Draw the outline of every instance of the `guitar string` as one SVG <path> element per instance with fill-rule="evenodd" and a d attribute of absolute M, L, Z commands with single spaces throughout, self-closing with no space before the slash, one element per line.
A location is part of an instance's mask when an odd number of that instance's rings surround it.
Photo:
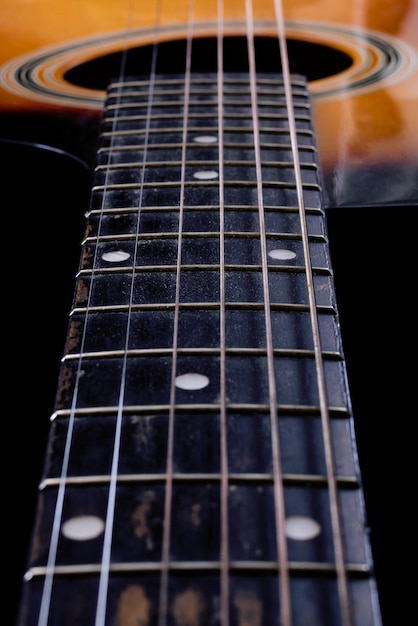
<path fill-rule="evenodd" d="M 172 516 L 173 482 L 174 429 L 175 417 L 176 388 L 179 320 L 180 302 L 180 287 L 182 263 L 182 251 L 184 207 L 185 197 L 186 157 L 190 95 L 191 65 L 191 58 L 194 23 L 194 0 L 189 0 L 188 9 L 184 87 L 184 103 L 182 133 L 182 148 L 180 182 L 179 217 L 176 274 L 172 358 L 172 367 L 170 389 L 168 434 L 167 439 L 167 456 L 162 550 L 161 575 L 159 605 L 158 625 L 163 626 L 167 623 L 168 601 L 168 583 L 170 560 L 171 526 Z"/>
<path fill-rule="evenodd" d="M 279 440 L 277 406 L 277 395 L 275 371 L 273 339 L 269 287 L 269 274 L 268 267 L 266 230 L 264 210 L 263 186 L 260 141 L 260 129 L 258 117 L 258 112 L 254 31 L 254 24 L 252 0 L 245 0 L 250 89 L 256 171 L 256 183 L 259 217 L 261 258 L 262 264 L 262 278 L 266 332 L 267 362 L 269 397 L 270 428 L 272 443 L 272 456 L 274 480 L 274 497 L 276 536 L 279 568 L 279 575 L 278 579 L 279 589 L 281 622 L 282 626 L 291 626 L 290 587 L 288 563 L 287 542 L 285 532 L 285 513 L 284 488 Z"/>
<path fill-rule="evenodd" d="M 289 61 L 287 49 L 284 17 L 282 0 L 273 0 L 276 19 L 276 25 L 281 54 L 286 103 L 293 159 L 295 167 L 295 176 L 305 267 L 313 339 L 318 390 L 328 487 L 330 495 L 330 508 L 336 569 L 342 617 L 342 626 L 348 626 L 352 625 L 349 600 L 347 574 L 344 561 L 344 555 L 334 458 L 332 443 L 330 419 L 320 334 L 312 267 L 310 255 L 309 240 L 300 163 L 299 157 L 295 117 L 293 106 Z"/>
<path fill-rule="evenodd" d="M 70 409 L 59 483 L 55 506 L 44 581 L 41 597 L 38 619 L 38 626 L 47 626 L 50 614 L 52 593 L 59 541 L 62 527 L 63 510 L 66 493 L 66 483 L 68 476 L 68 471 L 75 424 L 75 419 L 82 373 L 84 349 L 87 335 L 87 322 L 91 305 L 92 290 L 98 254 L 98 244 L 102 223 L 104 194 L 100 213 L 95 248 L 92 261 L 91 283 L 87 298 L 86 308 L 80 342 L 80 354 L 74 376 L 75 380 Z M 127 27 L 131 23 L 134 0 L 128 0 L 127 19 Z M 127 58 L 127 47 L 122 51 L 121 64 L 121 75 L 123 74 Z"/>
<path fill-rule="evenodd" d="M 220 259 L 220 316 L 219 320 L 220 328 L 220 434 L 221 456 L 221 539 L 220 553 L 221 561 L 221 626 L 229 626 L 229 536 L 228 513 L 228 490 L 229 486 L 228 475 L 227 419 L 226 394 L 226 339 L 225 298 L 225 223 L 224 178 L 224 100 L 223 96 L 224 88 L 223 43 L 224 4 L 223 0 L 218 0 L 217 5 L 217 95 L 218 117 L 218 150 L 219 172 L 219 217 Z"/>
<path fill-rule="evenodd" d="M 154 29 L 154 44 L 152 50 L 144 134 L 142 162 L 140 177 L 138 206 L 135 241 L 133 255 L 125 342 L 117 414 L 108 499 L 103 546 L 96 614 L 95 626 L 105 626 L 106 617 L 112 544 L 114 526 L 120 451 L 126 384 L 128 355 L 134 293 L 137 257 L 139 250 L 139 237 L 141 218 L 148 146 L 154 97 L 158 46 L 157 41 L 157 35 L 161 13 L 160 8 L 161 0 L 156 3 L 156 11 Z M 119 106 L 123 90 L 123 82 L 126 76 L 126 63 L 122 63 L 119 79 L 120 88 L 117 94 L 117 103 Z M 120 108 L 117 105 L 115 119 L 113 123 L 113 131 L 116 126 Z M 132 13 L 135 0 L 130 0 L 131 6 L 130 15 Z M 109 153 L 108 164 L 110 163 L 113 144 Z M 124 52 L 126 56 L 127 47 Z"/>

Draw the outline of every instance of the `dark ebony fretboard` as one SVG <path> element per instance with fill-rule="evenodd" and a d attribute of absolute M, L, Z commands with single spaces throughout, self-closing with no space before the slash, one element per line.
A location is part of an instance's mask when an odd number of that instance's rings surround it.
<path fill-rule="evenodd" d="M 379 624 L 346 380 L 318 174 L 309 102 L 304 81 L 296 76 L 292 86 L 304 205 L 298 198 L 282 79 L 258 76 L 256 93 L 247 76 L 223 76 L 221 91 L 217 76 L 192 76 L 189 81 L 174 76 L 109 86 L 95 177 L 50 440 L 19 626 L 148 626 L 369 626 Z"/>

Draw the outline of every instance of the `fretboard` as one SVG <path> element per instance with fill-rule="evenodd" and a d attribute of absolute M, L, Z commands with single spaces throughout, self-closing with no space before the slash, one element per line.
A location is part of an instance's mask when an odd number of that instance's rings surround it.
<path fill-rule="evenodd" d="M 282 78 L 257 76 L 255 92 L 246 75 L 225 75 L 220 86 L 218 76 L 191 75 L 190 81 L 176 75 L 109 85 L 94 182 L 52 425 L 19 626 L 111 626 L 151 625 L 204 626 L 370 626 L 379 624 L 376 596 L 330 260 L 308 93 L 303 78 L 291 78 L 299 167 L 296 173 Z"/>

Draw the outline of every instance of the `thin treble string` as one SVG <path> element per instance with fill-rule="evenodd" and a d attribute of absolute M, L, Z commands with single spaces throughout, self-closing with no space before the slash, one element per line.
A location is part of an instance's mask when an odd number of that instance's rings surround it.
<path fill-rule="evenodd" d="M 47 626 L 50 614 L 52 590 L 57 553 L 62 524 L 63 508 L 66 490 L 66 482 L 68 474 L 69 461 L 73 437 L 80 382 L 82 374 L 84 349 L 87 335 L 87 321 L 91 304 L 92 289 L 89 289 L 80 343 L 80 356 L 75 374 L 75 381 L 70 410 L 62 464 L 56 503 L 49 547 L 44 585 L 43 587 L 38 620 L 38 626 Z M 104 193 L 100 212 L 91 275 L 91 286 L 93 283 L 98 253 L 98 243 L 101 231 L 104 206 Z M 127 29 L 131 25 L 134 0 L 128 0 L 127 7 Z M 127 57 L 127 49 L 122 50 L 120 76 L 124 75 Z M 113 139 L 113 133 L 108 158 L 109 165 Z M 108 174 L 106 169 L 104 188 L 106 187 Z"/>
<path fill-rule="evenodd" d="M 184 210 L 186 167 L 186 157 L 191 71 L 191 61 L 194 20 L 194 0 L 189 0 L 187 29 L 185 78 L 184 83 L 184 103 L 182 137 L 182 150 L 180 184 L 179 213 L 178 241 L 177 252 L 175 297 L 172 358 L 172 368 L 170 388 L 170 401 L 167 448 L 166 476 L 162 552 L 160 593 L 159 602 L 158 626 L 165 626 L 167 618 L 168 606 L 168 583 L 170 559 L 171 520 L 173 488 L 173 471 L 174 437 L 177 361 L 181 274 L 182 258 L 182 234 Z"/>
<path fill-rule="evenodd" d="M 220 550 L 221 564 L 221 626 L 229 626 L 229 537 L 228 514 L 228 459 L 227 436 L 226 385 L 226 343 L 225 296 L 225 225 L 224 220 L 225 216 L 224 197 L 224 140 L 223 136 L 224 130 L 224 121 L 223 116 L 224 102 L 223 93 L 224 89 L 223 44 L 224 34 L 223 30 L 224 10 L 223 0 L 218 0 L 217 7 L 218 22 L 217 27 L 217 87 L 218 109 L 218 145 L 219 179 L 220 264 L 220 398 L 221 466 L 221 542 Z"/>
<path fill-rule="evenodd" d="M 272 442 L 272 454 L 274 478 L 274 494 L 277 550 L 278 550 L 280 597 L 280 613 L 282 626 L 291 626 L 290 591 L 287 545 L 285 530 L 284 490 L 280 453 L 277 411 L 277 393 L 276 386 L 273 341 L 269 287 L 269 277 L 267 255 L 267 245 L 264 212 L 263 187 L 260 142 L 260 132 L 257 108 L 257 91 L 252 0 L 245 0 L 246 11 L 247 37 L 253 130 L 256 167 L 257 199 L 259 214 L 260 240 L 262 267 L 263 290 L 266 331 L 267 359 L 269 394 L 270 420 L 270 426 Z"/>
<path fill-rule="evenodd" d="M 140 220 L 143 198 L 148 146 L 152 115 L 152 108 L 154 100 L 158 46 L 157 33 L 161 15 L 161 0 L 156 5 L 155 34 L 151 62 L 146 115 L 141 173 L 139 187 L 139 192 L 137 222 L 132 268 L 130 292 L 128 307 L 128 318 L 125 337 L 124 355 L 123 359 L 115 433 L 110 480 L 108 502 L 106 517 L 105 534 L 103 545 L 98 597 L 96 612 L 95 626 L 104 626 L 106 619 L 106 610 L 110 569 L 112 540 L 114 521 L 120 452 L 125 390 L 131 321 L 131 315 L 133 306 L 136 263 L 139 247 Z M 125 76 L 125 67 L 123 67 L 119 78 L 121 84 Z M 118 105 L 120 102 L 121 88 L 118 94 Z M 116 118 L 119 113 L 119 107 L 117 107 Z"/>
<path fill-rule="evenodd" d="M 342 610 L 343 626 L 350 626 L 352 622 L 350 613 L 347 574 L 344 563 L 344 557 L 336 478 L 335 471 L 335 464 L 332 445 L 330 422 L 323 361 L 312 269 L 309 246 L 309 241 L 304 200 L 303 188 L 298 149 L 297 134 L 293 107 L 289 63 L 287 48 L 283 8 L 281 0 L 274 0 L 278 37 L 280 45 L 287 111 L 289 122 L 289 128 L 295 172 L 295 176 L 305 263 L 310 313 L 313 336 L 315 360 L 325 455 L 328 486 L 330 497 L 330 505 L 334 547 L 338 585 Z"/>

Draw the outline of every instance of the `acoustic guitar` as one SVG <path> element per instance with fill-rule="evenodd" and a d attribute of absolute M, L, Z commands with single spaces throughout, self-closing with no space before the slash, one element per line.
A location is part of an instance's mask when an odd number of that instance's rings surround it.
<path fill-rule="evenodd" d="M 409 218 L 418 202 L 418 2 L 414 0 L 260 0 L 98 1 L 3 0 L 0 55 L 0 129 L 3 183 L 0 194 L 8 233 L 16 233 L 20 246 L 7 299 L 20 314 L 8 321 L 13 343 L 10 370 L 19 373 L 19 392 L 8 409 L 7 440 L 14 444 L 15 477 L 10 486 L 12 537 L 25 555 L 14 560 L 20 578 L 16 626 L 378 626 L 391 621 L 387 588 L 394 594 L 397 582 L 378 574 L 400 549 L 406 500 L 379 492 L 389 444 L 397 444 L 395 422 L 405 420 L 406 406 L 389 388 L 397 379 L 397 345 L 403 345 L 405 312 L 391 308 L 403 282 L 391 260 L 407 251 Z M 44 407 L 52 414 L 46 427 Z"/>

